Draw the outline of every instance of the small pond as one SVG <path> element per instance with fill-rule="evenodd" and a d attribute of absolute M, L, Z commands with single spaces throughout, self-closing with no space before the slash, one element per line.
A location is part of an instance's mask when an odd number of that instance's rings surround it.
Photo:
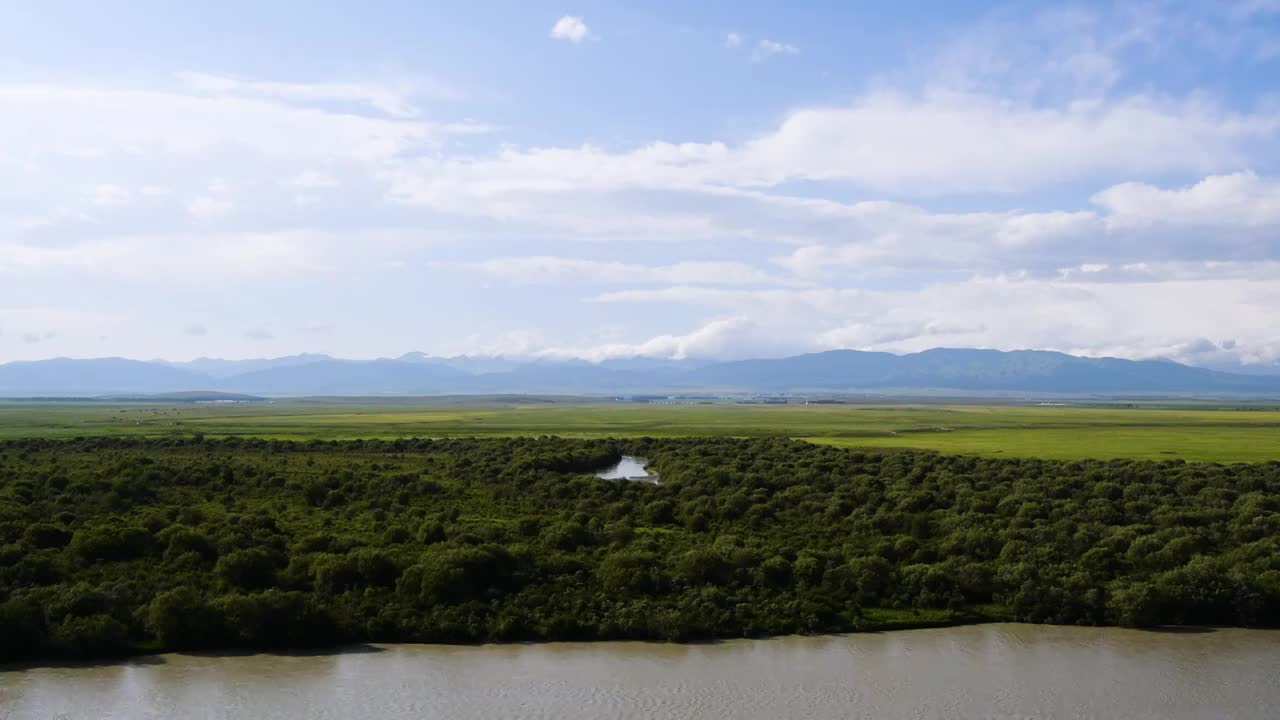
<path fill-rule="evenodd" d="M 646 458 L 623 455 L 618 463 L 595 473 L 596 476 L 605 479 L 619 479 L 649 482 L 656 484 L 658 480 L 658 475 L 649 471 L 646 466 L 648 461 Z"/>

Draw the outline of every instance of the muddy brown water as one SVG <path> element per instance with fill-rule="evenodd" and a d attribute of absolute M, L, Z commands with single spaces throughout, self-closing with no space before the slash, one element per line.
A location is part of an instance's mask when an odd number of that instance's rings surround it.
<path fill-rule="evenodd" d="M 1203 632 L 1147 632 L 1130 630 L 991 624 L 954 628 L 840 636 L 794 637 L 689 645 L 618 642 L 475 646 L 387 645 L 329 654 L 212 656 L 174 654 L 101 665 L 12 669 L 0 672 L 0 718 L 222 719 L 255 718 L 286 720 L 349 719 L 654 718 L 864 718 L 877 720 L 951 718 L 1251 719 L 1280 717 L 1280 632 L 1226 629 Z"/>

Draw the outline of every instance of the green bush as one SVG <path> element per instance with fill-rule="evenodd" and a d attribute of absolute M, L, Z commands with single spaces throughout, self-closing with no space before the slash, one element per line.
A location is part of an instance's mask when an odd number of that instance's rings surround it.
<path fill-rule="evenodd" d="M 624 638 L 673 640 L 866 629 L 897 607 L 896 617 L 965 621 L 988 617 L 1071 624 L 1280 624 L 1280 463 L 1221 465 L 1166 462 L 985 459 L 918 452 L 856 452 L 774 438 L 587 440 L 515 438 L 328 442 L 91 438 L 0 442 L 0 659 L 107 656 L 136 650 L 307 646 L 349 641 L 475 641 Z M 624 453 L 647 457 L 663 478 L 660 484 L 599 480 L 588 473 Z"/>

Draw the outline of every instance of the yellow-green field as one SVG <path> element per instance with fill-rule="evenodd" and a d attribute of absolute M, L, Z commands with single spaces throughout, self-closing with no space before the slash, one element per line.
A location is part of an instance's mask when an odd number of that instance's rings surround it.
<path fill-rule="evenodd" d="M 1055 458 L 1129 458 L 1202 460 L 1223 462 L 1280 460 L 1280 410 L 989 405 L 857 405 L 811 406 L 606 404 L 567 400 L 530 403 L 485 401 L 391 400 L 387 401 L 279 401 L 270 403 L 227 405 L 63 403 L 0 403 L 0 438 L 124 435 L 166 436 L 170 435 L 245 436 L 285 439 L 327 439 L 519 435 L 553 435 L 585 437 L 732 435 L 736 436 L 784 436 L 847 447 L 907 447 L 983 455 Z"/>

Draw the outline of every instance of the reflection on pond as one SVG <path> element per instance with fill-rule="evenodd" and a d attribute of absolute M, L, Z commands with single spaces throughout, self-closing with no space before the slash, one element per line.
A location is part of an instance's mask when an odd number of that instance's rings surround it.
<path fill-rule="evenodd" d="M 619 462 L 594 474 L 598 477 L 608 479 L 619 479 L 650 482 L 656 484 L 659 478 L 657 473 L 648 471 L 647 466 L 647 458 L 623 455 Z"/>
<path fill-rule="evenodd" d="M 994 624 L 943 629 L 681 645 L 633 642 L 561 643 L 474 646 L 392 645 L 329 655 L 163 655 L 145 660 L 72 667 L 46 667 L 0 672 L 0 718 L 228 720 L 232 718 L 272 718 L 276 720 L 387 719 L 616 718 L 626 720 L 674 718 L 811 719 L 1055 718 L 1232 719 L 1275 718 L 1280 702 L 1280 632 L 1226 629 L 1205 633 L 1162 633 L 1120 629 Z"/>

